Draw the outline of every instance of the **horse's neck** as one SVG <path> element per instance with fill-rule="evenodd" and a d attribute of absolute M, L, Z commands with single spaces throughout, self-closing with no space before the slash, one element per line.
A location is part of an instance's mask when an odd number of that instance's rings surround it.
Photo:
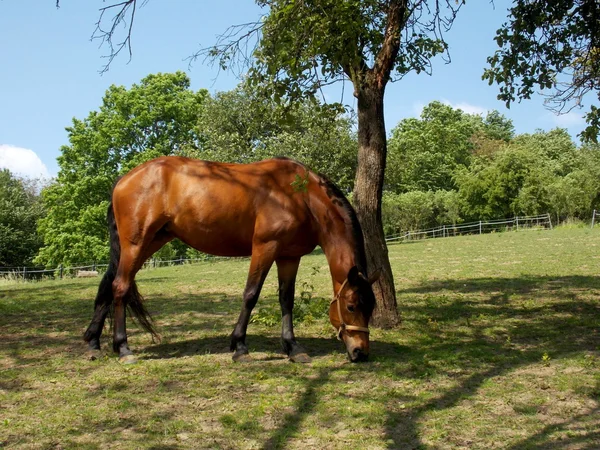
<path fill-rule="evenodd" d="M 354 249 L 347 245 L 342 241 L 340 242 L 332 243 L 332 245 L 322 245 L 323 250 L 327 259 L 334 284 L 341 285 L 347 277 L 350 270 L 356 263 Z"/>
<path fill-rule="evenodd" d="M 327 259 L 334 284 L 334 288 L 339 287 L 347 277 L 348 273 L 353 266 L 359 264 L 356 260 L 356 243 L 351 228 L 345 224 L 344 220 L 334 220 L 332 221 L 326 221 L 327 225 L 321 224 L 321 231 L 320 244 Z"/>

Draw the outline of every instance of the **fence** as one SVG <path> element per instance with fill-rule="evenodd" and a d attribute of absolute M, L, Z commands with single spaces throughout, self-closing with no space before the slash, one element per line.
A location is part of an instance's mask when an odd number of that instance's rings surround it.
<path fill-rule="evenodd" d="M 386 237 L 386 242 L 390 243 L 429 238 L 458 236 L 468 234 L 480 234 L 495 231 L 503 231 L 508 229 L 527 230 L 553 228 L 549 214 L 537 216 L 527 216 L 488 221 L 482 221 L 456 225 L 444 225 L 427 230 L 409 231 L 405 233 Z M 26 267 L 3 268 L 0 272 L 0 277 L 30 280 L 46 278 L 56 278 L 75 277 L 79 271 L 104 271 L 109 264 L 97 264 L 96 262 L 72 267 L 65 267 L 61 264 L 56 269 L 50 269 Z M 232 259 L 207 255 L 201 258 L 180 258 L 169 260 L 150 259 L 145 262 L 142 269 L 187 264 L 202 261 L 224 259 Z"/>
<path fill-rule="evenodd" d="M 458 225 L 445 225 L 425 230 L 410 231 L 386 237 L 386 242 L 390 243 L 421 239 L 457 236 L 471 234 L 481 234 L 495 231 L 516 230 L 529 230 L 552 229 L 552 224 L 550 214 L 546 214 L 535 216 L 519 216 L 508 219 L 504 219 L 466 223 Z"/>
<path fill-rule="evenodd" d="M 596 217 L 598 214 L 598 213 L 594 208 L 592 218 L 591 226 L 592 230 L 595 224 L 595 221 Z"/>
<path fill-rule="evenodd" d="M 38 280 L 44 278 L 49 279 L 75 277 L 79 271 L 94 271 L 103 272 L 107 269 L 108 264 L 89 263 L 82 265 L 70 267 L 66 267 L 61 264 L 56 269 L 47 269 L 36 267 L 5 267 L 0 270 L 0 278 L 9 278 L 29 280 Z M 201 258 L 180 258 L 169 260 L 163 260 L 152 258 L 148 260 L 143 264 L 142 269 L 188 264 L 203 261 L 225 259 L 236 259 L 227 257 L 219 257 L 210 255 L 206 255 Z"/>

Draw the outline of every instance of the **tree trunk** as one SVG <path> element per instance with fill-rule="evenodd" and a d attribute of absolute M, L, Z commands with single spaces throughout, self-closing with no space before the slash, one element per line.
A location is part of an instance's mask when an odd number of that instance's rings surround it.
<path fill-rule="evenodd" d="M 355 91 L 358 99 L 358 140 L 359 144 L 358 163 L 354 192 L 354 203 L 363 231 L 369 273 L 381 268 L 381 277 L 372 285 L 376 298 L 376 306 L 371 322 L 375 327 L 390 328 L 399 324 L 400 320 L 398 312 L 393 278 L 382 223 L 382 196 L 387 150 L 383 105 L 384 87 L 374 83 L 366 83 Z"/>

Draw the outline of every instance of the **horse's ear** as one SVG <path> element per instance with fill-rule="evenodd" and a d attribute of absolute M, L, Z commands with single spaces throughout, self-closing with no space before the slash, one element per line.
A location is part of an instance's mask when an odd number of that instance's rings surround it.
<path fill-rule="evenodd" d="M 350 270 L 347 276 L 348 283 L 353 286 L 358 286 L 361 274 L 360 273 L 357 267 L 358 266 L 353 266 Z"/>
<path fill-rule="evenodd" d="M 371 285 L 377 281 L 380 278 L 381 274 L 381 270 L 380 268 L 370 275 L 367 281 L 368 281 L 370 285 Z"/>

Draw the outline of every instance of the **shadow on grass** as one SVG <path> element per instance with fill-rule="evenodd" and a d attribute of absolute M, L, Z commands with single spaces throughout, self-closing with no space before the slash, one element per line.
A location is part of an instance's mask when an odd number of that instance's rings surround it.
<path fill-rule="evenodd" d="M 399 409 L 397 404 L 417 399 L 391 398 L 386 425 L 388 448 L 427 448 L 420 436 L 419 425 L 427 413 L 451 408 L 474 396 L 486 381 L 525 365 L 540 362 L 543 352 L 550 350 L 555 360 L 568 357 L 579 352 L 597 352 L 600 348 L 600 277 L 579 276 L 559 277 L 524 277 L 508 279 L 483 278 L 454 281 L 436 281 L 425 283 L 417 287 L 400 291 L 400 297 L 407 295 L 413 299 L 400 306 L 406 321 L 420 329 L 419 344 L 404 354 L 410 362 L 408 370 L 398 374 L 404 377 L 429 377 L 435 373 L 461 379 L 456 386 L 413 408 Z M 534 435 L 507 447 L 511 449 L 578 448 L 587 449 L 598 448 L 600 433 L 592 427 L 579 426 L 587 414 L 560 424 L 549 425 Z M 570 431 L 568 437 L 556 442 L 550 434 L 562 429 Z M 466 370 L 472 374 L 463 378 L 452 373 L 456 368 L 459 373 Z M 470 447 L 470 442 L 453 442 L 456 447 Z M 596 387 L 595 396 L 599 395 L 600 387 Z M 444 332 L 445 328 L 453 328 L 452 332 Z"/>

